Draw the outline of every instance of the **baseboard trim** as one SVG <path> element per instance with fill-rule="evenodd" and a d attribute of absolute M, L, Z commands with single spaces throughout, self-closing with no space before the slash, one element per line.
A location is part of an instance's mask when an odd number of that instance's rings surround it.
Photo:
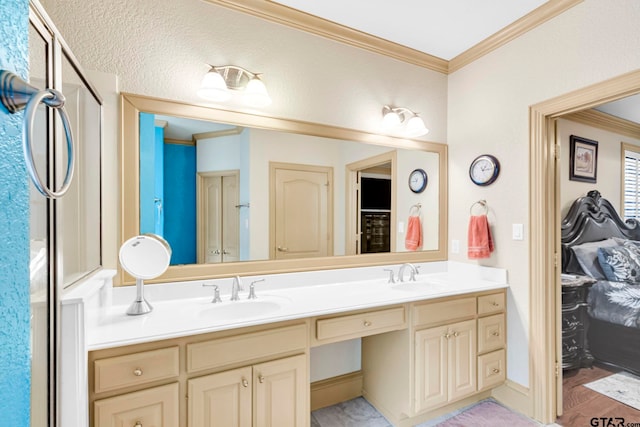
<path fill-rule="evenodd" d="M 501 403 L 513 410 L 521 413 L 531 418 L 533 417 L 533 407 L 530 395 L 530 389 L 512 381 L 507 380 L 503 385 L 492 390 L 491 396 Z"/>
<path fill-rule="evenodd" d="M 349 400 L 357 397 L 362 396 L 363 380 L 363 376 L 362 371 L 358 371 L 330 378 L 312 383 L 310 387 L 310 395 L 311 411 Z"/>

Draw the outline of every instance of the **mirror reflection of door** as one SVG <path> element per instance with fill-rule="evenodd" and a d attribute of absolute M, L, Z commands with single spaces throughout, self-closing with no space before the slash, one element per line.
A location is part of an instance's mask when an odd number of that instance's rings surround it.
<path fill-rule="evenodd" d="M 333 177 L 333 169 L 328 167 L 294 164 L 270 163 L 271 192 L 270 197 L 271 230 L 270 235 L 272 259 L 285 259 L 329 256 L 333 254 L 333 209 L 332 205 L 333 195 L 332 185 Z"/>
<path fill-rule="evenodd" d="M 209 263 L 234 262 L 239 260 L 239 171 L 226 171 L 224 172 L 214 172 L 198 173 L 198 223 L 197 227 L 198 243 L 198 263 Z"/>
<path fill-rule="evenodd" d="M 397 151 L 392 151 L 360 160 L 346 165 L 347 194 L 346 225 L 346 254 L 382 253 L 395 251 L 395 241 L 391 238 L 394 234 L 393 212 L 395 187 L 393 185 L 397 160 Z"/>
<path fill-rule="evenodd" d="M 390 252 L 391 240 L 390 230 L 391 224 L 391 161 L 383 164 L 358 171 L 359 187 L 359 212 L 358 219 L 360 242 L 359 253 L 379 253 Z"/>

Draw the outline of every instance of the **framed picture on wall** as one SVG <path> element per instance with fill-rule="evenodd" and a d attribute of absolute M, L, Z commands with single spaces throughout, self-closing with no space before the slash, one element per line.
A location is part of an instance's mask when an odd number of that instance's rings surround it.
<path fill-rule="evenodd" d="M 597 182 L 597 166 L 598 142 L 573 135 L 570 135 L 570 165 L 569 180 L 593 183 Z"/>

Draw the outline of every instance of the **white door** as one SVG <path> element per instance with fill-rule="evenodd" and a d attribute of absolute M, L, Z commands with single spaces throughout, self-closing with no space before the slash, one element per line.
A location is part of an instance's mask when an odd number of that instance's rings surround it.
<path fill-rule="evenodd" d="M 239 260 L 239 177 L 237 171 L 221 173 L 199 173 L 198 208 L 198 263 L 210 263 L 231 262 Z"/>
<path fill-rule="evenodd" d="M 274 208 L 272 223 L 273 246 L 271 251 L 274 259 L 283 259 L 317 257 L 332 255 L 332 217 L 330 213 L 331 171 L 326 169 L 320 171 L 318 167 L 299 165 L 299 168 L 277 167 L 273 170 L 273 181 L 272 185 L 274 189 L 273 200 Z"/>

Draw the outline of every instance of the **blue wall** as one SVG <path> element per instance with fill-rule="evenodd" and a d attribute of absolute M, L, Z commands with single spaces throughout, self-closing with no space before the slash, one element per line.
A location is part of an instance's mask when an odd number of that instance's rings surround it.
<path fill-rule="evenodd" d="M 179 144 L 164 144 L 164 196 L 165 200 L 164 219 L 164 236 L 172 249 L 171 265 L 197 263 L 196 242 L 196 147 Z"/>
<path fill-rule="evenodd" d="M 27 177 L 21 147 L 22 138 L 21 134 L 23 113 L 11 115 L 0 104 L 0 382 L 0 424 L 4 427 L 29 427 L 30 384 L 29 317 L 30 313 L 29 288 L 29 198 Z M 14 72 L 26 78 L 28 73 L 28 0 L 0 0 L 0 68 Z"/>

